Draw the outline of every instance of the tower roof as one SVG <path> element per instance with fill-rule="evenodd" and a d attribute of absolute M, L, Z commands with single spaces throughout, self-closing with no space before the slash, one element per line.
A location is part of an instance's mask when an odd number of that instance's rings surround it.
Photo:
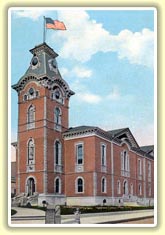
<path fill-rule="evenodd" d="M 33 55 L 34 55 L 42 51 L 46 52 L 47 54 L 54 58 L 56 58 L 58 55 L 53 49 L 44 42 L 45 43 L 40 44 L 29 50 Z"/>
<path fill-rule="evenodd" d="M 41 44 L 36 46 L 30 50 L 33 56 L 31 60 L 30 64 L 27 70 L 23 76 L 20 79 L 17 84 L 13 85 L 12 88 L 19 92 L 24 88 L 27 83 L 31 81 L 35 81 L 39 83 L 41 85 L 49 89 L 54 89 L 54 86 L 58 85 L 62 87 L 66 95 L 66 97 L 69 97 L 74 94 L 74 92 L 70 90 L 70 89 L 67 83 L 61 76 L 60 72 L 59 72 L 57 63 L 56 58 L 58 55 L 53 49 L 44 42 L 44 43 Z"/>

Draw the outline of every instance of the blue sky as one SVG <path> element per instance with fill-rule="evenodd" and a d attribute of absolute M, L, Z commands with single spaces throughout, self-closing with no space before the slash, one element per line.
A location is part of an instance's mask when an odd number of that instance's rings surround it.
<path fill-rule="evenodd" d="M 107 9 L 92 10 L 80 8 L 76 9 L 56 9 L 38 8 L 24 9 L 14 8 L 10 10 L 11 16 L 11 84 L 15 84 L 26 71 L 30 63 L 32 56 L 29 50 L 35 46 L 43 42 L 43 16 L 49 17 L 63 21 L 67 27 L 67 31 L 61 31 L 47 30 L 46 35 L 46 43 L 54 49 L 60 55 L 57 59 L 59 69 L 63 77 L 68 83 L 71 89 L 77 93 L 70 100 L 70 126 L 87 125 L 99 126 L 101 128 L 108 130 L 129 127 L 140 146 L 154 144 L 154 78 L 154 47 L 154 13 L 153 9 L 141 10 Z M 11 135 L 12 141 L 16 141 L 17 123 L 18 118 L 17 113 L 17 93 L 11 89 Z"/>

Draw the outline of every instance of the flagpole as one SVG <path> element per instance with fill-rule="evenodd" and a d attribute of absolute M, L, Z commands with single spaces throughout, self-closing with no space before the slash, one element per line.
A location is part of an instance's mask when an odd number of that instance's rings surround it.
<path fill-rule="evenodd" d="M 43 22 L 43 28 L 44 26 L 43 33 L 43 43 L 45 43 L 46 37 L 46 33 L 45 20 L 45 16 L 43 16 L 44 21 Z"/>

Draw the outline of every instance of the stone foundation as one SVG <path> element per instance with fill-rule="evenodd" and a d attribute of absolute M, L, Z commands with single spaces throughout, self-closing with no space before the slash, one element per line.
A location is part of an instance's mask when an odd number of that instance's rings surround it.
<path fill-rule="evenodd" d="M 47 194 L 39 194 L 38 201 L 38 206 L 43 206 L 43 202 L 46 201 L 47 204 L 50 205 L 66 205 L 66 197 L 65 195 L 61 195 Z"/>

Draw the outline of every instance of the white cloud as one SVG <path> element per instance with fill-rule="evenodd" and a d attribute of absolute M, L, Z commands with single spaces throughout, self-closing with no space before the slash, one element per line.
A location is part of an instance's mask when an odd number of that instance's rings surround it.
<path fill-rule="evenodd" d="M 60 55 L 65 58 L 72 58 L 78 61 L 85 62 L 91 59 L 92 56 L 98 52 L 116 52 L 119 59 L 127 59 L 130 63 L 142 65 L 149 67 L 153 67 L 154 47 L 154 32 L 144 27 L 141 32 L 133 32 L 129 30 L 125 29 L 121 31 L 118 35 L 113 35 L 109 33 L 109 31 L 105 30 L 102 24 L 92 20 L 85 10 L 65 10 L 61 11 L 58 11 L 58 18 L 66 24 L 67 30 L 63 32 L 63 31 L 54 32 L 53 40 L 57 40 L 57 33 L 60 40 L 61 38 L 63 43 L 61 50 Z M 34 9 L 20 10 L 14 11 L 15 17 L 24 17 L 29 18 L 33 20 L 37 20 L 41 16 L 45 15 L 48 11 L 42 8 L 32 8 Z"/>
<path fill-rule="evenodd" d="M 60 11 L 59 16 L 60 20 L 64 21 L 66 25 L 67 29 L 65 32 L 58 32 L 58 36 L 64 41 L 60 54 L 65 58 L 72 58 L 78 61 L 85 62 L 91 59 L 92 55 L 96 54 L 98 52 L 110 52 L 112 51 L 117 53 L 119 59 L 127 58 L 129 62 L 150 67 L 153 65 L 153 52 L 154 32 L 148 29 L 144 29 L 140 32 L 132 32 L 126 29 L 122 30 L 118 35 L 111 35 L 108 31 L 104 29 L 102 24 L 98 23 L 90 18 L 88 14 L 84 10 L 74 11 Z"/>
<path fill-rule="evenodd" d="M 79 67 L 78 66 L 74 67 L 72 71 L 73 73 L 74 74 L 78 77 L 83 78 L 87 78 L 91 77 L 92 73 L 92 70 L 87 69 L 83 67 Z"/>
<path fill-rule="evenodd" d="M 58 32 L 59 36 L 63 39 L 65 40 L 65 42 L 61 50 L 61 51 L 60 55 L 66 58 L 71 57 L 76 60 L 84 62 L 90 59 L 93 54 L 97 53 L 100 48 L 99 47 L 103 40 L 105 41 L 109 34 L 107 31 L 102 28 L 102 25 L 95 22 L 91 20 L 90 19 L 89 15 L 84 11 L 82 10 L 78 10 L 80 11 L 61 11 L 59 12 L 59 16 L 60 20 L 64 21 L 66 25 L 67 29 L 65 33 L 61 32 Z"/>
<path fill-rule="evenodd" d="M 76 79 L 72 82 L 71 86 L 73 90 L 74 90 L 76 94 L 74 98 L 76 99 L 76 102 L 84 102 L 90 104 L 97 104 L 101 102 L 102 101 L 102 97 L 89 91 L 85 84 L 81 81 L 84 81 L 81 79 Z"/>
<path fill-rule="evenodd" d="M 126 58 L 128 59 L 130 63 L 142 64 L 146 66 L 151 67 L 153 66 L 154 40 L 154 33 L 148 29 L 144 29 L 140 32 L 136 32 L 134 33 L 128 30 L 124 30 L 119 33 L 118 36 L 111 36 L 113 42 L 114 40 L 114 49 L 118 54 L 119 59 Z"/>
<path fill-rule="evenodd" d="M 100 102 L 102 99 L 100 96 L 89 92 L 83 93 L 82 94 L 81 92 L 77 94 L 77 98 L 81 101 L 83 101 L 90 104 L 96 104 L 100 103 Z"/>
<path fill-rule="evenodd" d="M 35 10 L 35 8 L 32 10 L 33 9 L 29 10 L 20 10 L 14 11 L 14 14 L 15 16 L 20 18 L 21 17 L 25 18 L 29 18 L 33 20 L 39 20 L 37 19 L 41 16 L 45 16 L 44 15 L 46 11 L 42 9 L 36 8 Z"/>
<path fill-rule="evenodd" d="M 67 68 L 63 67 L 60 68 L 60 73 L 62 76 L 63 77 L 70 75 L 69 74 L 69 70 Z"/>
<path fill-rule="evenodd" d="M 73 69 L 69 70 L 68 68 L 64 67 L 60 68 L 60 72 L 62 76 L 76 77 L 81 78 L 88 78 L 92 76 L 92 70 L 86 68 L 81 66 L 75 66 Z"/>

